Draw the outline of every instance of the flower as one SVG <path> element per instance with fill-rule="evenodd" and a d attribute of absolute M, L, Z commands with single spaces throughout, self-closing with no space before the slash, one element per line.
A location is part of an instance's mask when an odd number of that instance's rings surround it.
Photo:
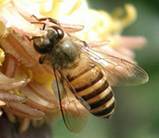
<path fill-rule="evenodd" d="M 1 80 L 0 85 L 0 114 L 2 114 L 2 109 L 7 115 L 10 121 L 20 120 L 21 124 L 21 131 L 25 131 L 30 123 L 37 124 L 37 122 L 44 122 L 58 115 L 58 104 L 56 101 L 55 95 L 51 87 L 54 77 L 52 74 L 52 68 L 47 65 L 41 65 L 38 63 L 39 55 L 34 49 L 31 42 L 24 36 L 29 35 L 38 35 L 44 33 L 39 27 L 39 26 L 30 22 L 32 15 L 39 17 L 51 17 L 59 20 L 64 23 L 75 25 L 84 25 L 84 29 L 73 34 L 83 40 L 87 41 L 88 43 L 100 41 L 100 43 L 95 43 L 98 45 L 103 42 L 103 43 L 108 42 L 109 46 L 99 46 L 98 49 L 103 49 L 113 54 L 121 56 L 132 61 L 133 61 L 134 55 L 132 49 L 145 43 L 145 39 L 142 37 L 129 37 L 120 35 L 123 29 L 130 24 L 136 19 L 136 9 L 130 4 L 126 4 L 124 9 L 117 9 L 112 15 L 103 11 L 99 11 L 89 8 L 86 0 L 72 0 L 68 1 L 48 0 L 0 0 L 0 34 L 1 38 L 0 61 L 1 68 L 0 77 Z"/>

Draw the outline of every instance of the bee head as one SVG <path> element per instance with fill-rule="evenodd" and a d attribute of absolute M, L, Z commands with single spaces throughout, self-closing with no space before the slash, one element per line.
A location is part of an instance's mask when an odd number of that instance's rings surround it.
<path fill-rule="evenodd" d="M 49 30 L 45 30 L 47 31 L 46 35 L 39 37 L 35 37 L 37 38 L 33 39 L 33 45 L 36 51 L 41 54 L 46 54 L 52 51 L 52 48 L 64 37 L 64 33 L 62 29 L 58 27 L 55 27 L 51 28 L 47 29 Z"/>

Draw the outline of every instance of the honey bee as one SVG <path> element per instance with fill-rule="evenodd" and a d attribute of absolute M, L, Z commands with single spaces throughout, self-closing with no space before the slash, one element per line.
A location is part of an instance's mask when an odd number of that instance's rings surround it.
<path fill-rule="evenodd" d="M 68 129 L 75 132 L 81 128 L 80 125 L 75 127 L 75 123 L 72 122 L 72 119 L 66 114 L 72 114 L 67 112 L 67 111 L 62 105 L 62 100 L 63 92 L 67 96 L 69 91 L 74 95 L 74 100 L 71 100 L 68 98 L 67 102 L 72 105 L 76 112 L 80 114 L 80 110 L 74 101 L 75 100 L 78 100 L 89 112 L 98 117 L 109 118 L 113 114 L 115 107 L 115 99 L 114 94 L 112 90 L 112 86 L 116 85 L 125 84 L 135 85 L 144 83 L 148 81 L 148 74 L 140 67 L 130 62 L 125 59 L 111 55 L 108 53 L 103 53 L 92 48 L 85 42 L 79 39 L 74 37 L 67 32 L 65 30 L 64 26 L 60 24 L 55 20 L 51 18 L 43 18 L 37 19 L 39 23 L 44 23 L 43 29 L 47 32 L 45 35 L 33 38 L 33 45 L 36 51 L 41 54 L 39 61 L 42 65 L 46 60 L 52 66 L 55 78 L 60 110 L 65 124 Z M 72 26 L 72 32 L 78 30 L 77 28 Z M 51 26 L 45 22 L 53 23 Z M 73 117 L 76 118 L 76 116 Z M 73 120 L 79 120 L 78 119 Z"/>

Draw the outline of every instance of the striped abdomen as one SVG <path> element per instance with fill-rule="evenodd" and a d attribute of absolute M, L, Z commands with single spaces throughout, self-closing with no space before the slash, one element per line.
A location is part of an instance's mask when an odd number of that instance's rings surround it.
<path fill-rule="evenodd" d="M 100 117 L 104 117 L 109 118 L 113 112 L 114 110 L 115 105 L 115 101 L 111 87 L 109 85 L 105 74 L 99 67 L 92 63 L 91 64 L 89 60 L 82 60 L 78 66 L 73 69 L 69 70 L 68 75 L 67 75 L 69 80 L 76 91 L 78 96 L 85 100 L 86 103 L 91 107 L 90 112 L 95 115 Z"/>

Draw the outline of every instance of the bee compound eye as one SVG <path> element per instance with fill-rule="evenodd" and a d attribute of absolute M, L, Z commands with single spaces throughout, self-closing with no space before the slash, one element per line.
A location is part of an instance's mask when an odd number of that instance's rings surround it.
<path fill-rule="evenodd" d="M 34 39 L 33 44 L 34 47 L 37 52 L 41 54 L 45 54 L 50 52 L 52 48 L 52 44 L 49 39 L 45 38 L 46 39 L 42 38 L 36 38 L 38 39 Z"/>
<path fill-rule="evenodd" d="M 64 33 L 62 29 L 58 28 L 57 32 L 58 30 L 58 35 L 59 39 L 62 39 L 64 37 Z"/>
<path fill-rule="evenodd" d="M 56 31 L 57 35 L 57 39 L 60 40 L 64 37 L 64 31 L 59 27 L 56 26 L 52 28 Z"/>

